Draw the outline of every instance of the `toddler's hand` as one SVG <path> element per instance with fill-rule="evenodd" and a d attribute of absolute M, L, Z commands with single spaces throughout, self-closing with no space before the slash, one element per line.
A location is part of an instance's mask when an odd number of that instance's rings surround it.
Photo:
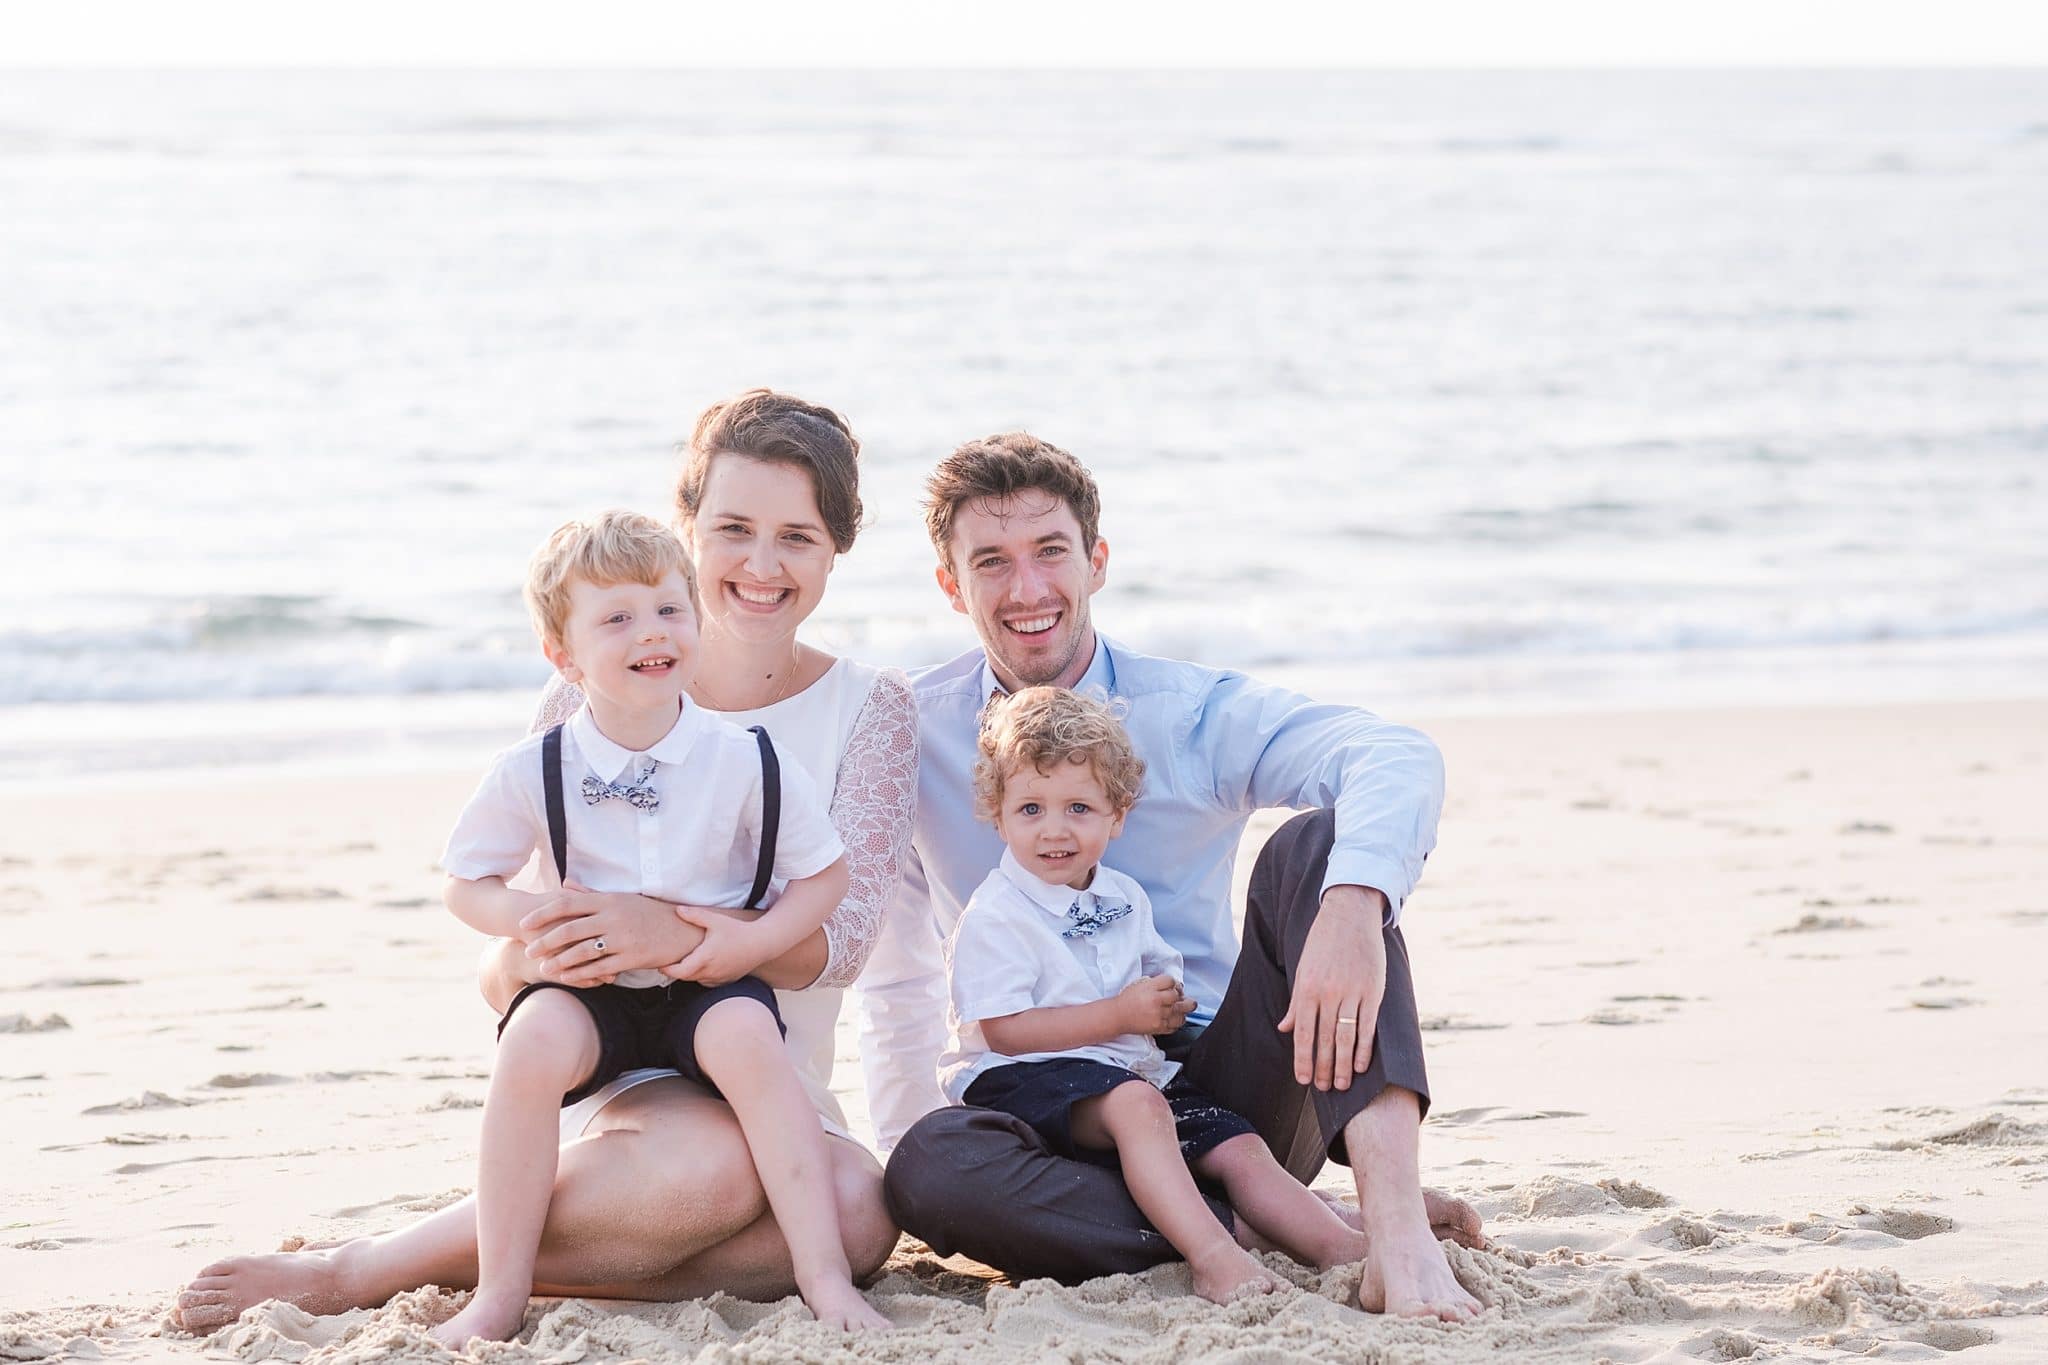
<path fill-rule="evenodd" d="M 703 939 L 682 960 L 661 969 L 670 979 L 694 981 L 709 986 L 726 984 L 750 973 L 762 964 L 763 956 L 752 932 L 753 923 L 699 907 L 678 904 L 673 907 L 676 918 L 703 931 Z"/>
<path fill-rule="evenodd" d="M 1118 999 L 1123 1008 L 1129 1032 L 1153 1036 L 1171 1034 L 1179 1028 L 1195 1007 L 1195 1002 L 1183 995 L 1179 983 L 1169 975 L 1142 977 L 1119 993 Z"/>

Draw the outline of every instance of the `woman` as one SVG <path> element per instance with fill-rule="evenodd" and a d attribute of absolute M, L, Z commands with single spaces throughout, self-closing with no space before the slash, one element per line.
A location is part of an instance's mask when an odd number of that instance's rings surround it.
<path fill-rule="evenodd" d="M 839 414 L 766 390 L 754 390 L 706 410 L 691 436 L 676 494 L 678 525 L 698 567 L 702 641 L 690 698 L 739 725 L 764 725 L 784 760 L 802 764 L 830 799 L 833 821 L 847 850 L 852 887 L 819 934 L 756 973 L 776 989 L 795 1062 L 829 1134 L 840 1226 L 857 1280 L 874 1274 L 894 1248 L 898 1234 L 883 1205 L 880 1164 L 850 1135 L 829 1084 L 841 990 L 858 975 L 876 939 L 910 833 L 917 765 L 915 704 L 903 676 L 832 656 L 798 641 L 796 631 L 818 604 L 837 555 L 850 548 L 859 528 L 858 443 Z M 562 1114 L 563 1148 L 537 1267 L 536 1294 L 654 1300 L 698 1298 L 718 1290 L 764 1300 L 795 1292 L 789 1257 L 730 1108 L 670 1071 L 630 1072 Z M 316 1250 L 229 1259 L 206 1267 L 182 1292 L 171 1318 L 189 1331 L 212 1331 L 269 1297 L 321 1314 L 376 1305 L 423 1283 L 469 1288 L 476 1276 L 474 1201 L 466 1199 L 403 1229 Z M 523 982 L 544 978 L 585 985 L 631 967 L 671 965 L 732 920 L 720 911 L 571 888 L 548 911 L 550 927 L 528 947 L 506 940 L 485 951 L 483 993 L 500 1011 Z M 575 689 L 557 678 L 544 695 L 535 729 L 566 719 L 582 702 Z"/>

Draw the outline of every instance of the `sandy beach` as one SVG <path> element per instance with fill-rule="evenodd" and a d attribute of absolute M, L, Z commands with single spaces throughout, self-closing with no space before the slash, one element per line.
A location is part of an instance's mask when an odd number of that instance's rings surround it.
<path fill-rule="evenodd" d="M 817 1328 L 797 1302 L 630 1305 L 535 1301 L 520 1341 L 472 1352 L 485 1361 L 676 1360 L 1620 1360 L 2048 1358 L 2048 831 L 2048 700 L 1787 710 L 1681 711 L 1421 720 L 1444 747 L 1452 776 L 1440 845 L 1405 920 L 1428 1037 L 1435 1106 L 1423 1136 L 1424 1179 L 1479 1206 L 1494 1247 L 1451 1253 L 1460 1278 L 1489 1311 L 1461 1329 L 1376 1319 L 1340 1306 L 1358 1273 L 1288 1271 L 1301 1292 L 1216 1308 L 1193 1298 L 1179 1268 L 1067 1287 L 996 1282 L 907 1242 L 870 1295 L 901 1330 L 850 1344 Z M 265 1304 L 210 1339 L 160 1325 L 179 1282 L 217 1256 L 386 1228 L 468 1189 L 492 1025 L 469 980 L 479 941 L 441 909 L 434 858 L 474 770 L 378 777 L 174 776 L 0 796 L 0 925 L 12 952 L 0 975 L 0 1090 L 7 1112 L 0 1218 L 0 1359 L 365 1360 L 432 1355 L 423 1332 L 458 1301 L 436 1290 L 331 1319 Z M 850 1019 L 842 1026 L 839 1086 L 862 1117 Z"/>

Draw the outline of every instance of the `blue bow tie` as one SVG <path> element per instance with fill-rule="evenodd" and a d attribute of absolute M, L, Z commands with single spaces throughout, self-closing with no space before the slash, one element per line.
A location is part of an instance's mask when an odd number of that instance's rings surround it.
<path fill-rule="evenodd" d="M 1128 904 L 1105 903 L 1098 899 L 1095 910 L 1084 910 L 1082 898 L 1077 898 L 1065 914 L 1071 923 L 1062 933 L 1062 938 L 1069 939 L 1088 937 L 1104 927 L 1129 914 L 1132 907 Z"/>
<path fill-rule="evenodd" d="M 581 786 L 582 794 L 587 805 L 596 805 L 607 799 L 619 798 L 640 811 L 651 813 L 658 809 L 659 797 L 649 780 L 655 767 L 655 761 L 648 760 L 636 784 L 606 783 L 594 776 L 584 776 Z"/>

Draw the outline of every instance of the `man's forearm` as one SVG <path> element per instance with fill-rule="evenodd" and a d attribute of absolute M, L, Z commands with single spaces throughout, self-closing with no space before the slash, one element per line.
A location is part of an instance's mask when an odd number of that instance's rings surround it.
<path fill-rule="evenodd" d="M 1372 887 L 1342 884 L 1328 886 L 1322 894 L 1321 908 L 1327 912 L 1370 914 L 1383 925 L 1389 914 L 1390 901 L 1384 892 Z"/>

